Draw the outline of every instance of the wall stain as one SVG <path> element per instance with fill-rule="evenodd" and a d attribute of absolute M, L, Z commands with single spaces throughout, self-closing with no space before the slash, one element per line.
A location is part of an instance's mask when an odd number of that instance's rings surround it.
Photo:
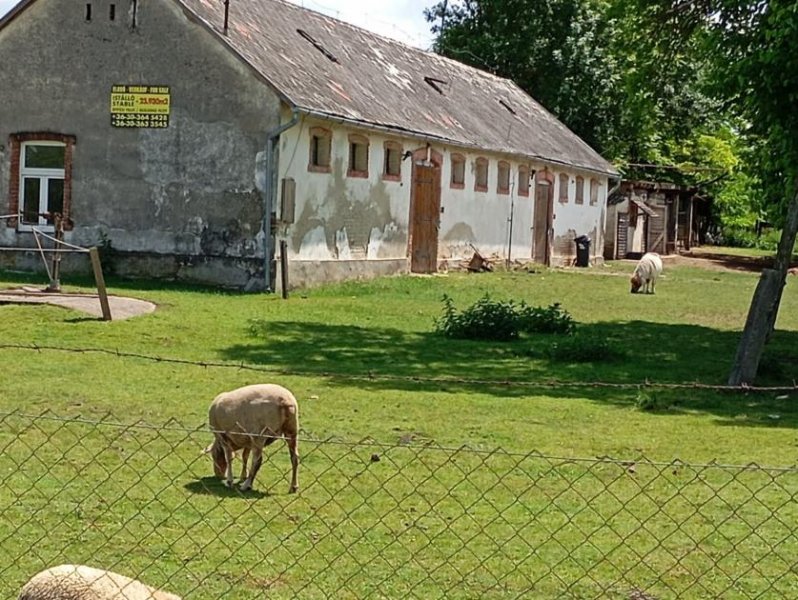
<path fill-rule="evenodd" d="M 324 194 L 323 205 L 315 198 L 308 197 L 294 226 L 294 231 L 291 237 L 293 252 L 301 253 L 301 242 L 308 232 L 319 227 L 323 227 L 326 244 L 331 256 L 354 259 L 383 254 L 380 249 L 374 247 L 374 243 L 407 244 L 407 233 L 396 227 L 391 214 L 390 196 L 383 181 L 369 183 L 366 199 L 358 198 L 348 184 L 366 184 L 361 180 L 348 180 L 345 176 L 344 158 L 337 158 L 334 162 L 328 186 Z M 372 235 L 378 231 L 380 239 L 372 239 Z M 339 248 L 340 243 L 345 243 L 348 248 Z"/>

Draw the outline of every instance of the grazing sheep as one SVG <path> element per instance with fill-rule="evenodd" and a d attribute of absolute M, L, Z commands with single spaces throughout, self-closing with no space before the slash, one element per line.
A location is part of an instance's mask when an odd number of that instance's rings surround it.
<path fill-rule="evenodd" d="M 24 586 L 18 596 L 18 600 L 182 600 L 179 596 L 152 588 L 137 580 L 112 572 L 81 565 L 61 565 L 41 572 L 32 577 Z"/>
<path fill-rule="evenodd" d="M 292 466 L 292 475 L 289 493 L 295 493 L 298 488 L 298 465 L 297 438 L 299 427 L 297 401 L 293 394 L 284 387 L 273 384 L 259 384 L 247 386 L 219 394 L 212 402 L 209 409 L 209 425 L 214 434 L 214 443 L 205 450 L 212 456 L 216 476 L 225 479 L 225 485 L 233 487 L 232 461 L 236 450 L 242 450 L 242 468 L 240 490 L 246 491 L 251 489 L 256 475 L 261 466 L 263 447 L 272 444 L 279 436 L 286 439 Z M 247 462 L 251 451 L 253 456 L 250 470 L 247 474 Z"/>
<path fill-rule="evenodd" d="M 658 253 L 651 252 L 644 254 L 637 264 L 631 278 L 631 293 L 636 294 L 642 287 L 643 293 L 650 294 L 654 294 L 655 284 L 663 269 L 662 261 Z"/>

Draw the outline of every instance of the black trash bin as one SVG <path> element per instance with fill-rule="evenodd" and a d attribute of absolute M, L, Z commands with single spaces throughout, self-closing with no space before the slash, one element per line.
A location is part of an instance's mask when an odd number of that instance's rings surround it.
<path fill-rule="evenodd" d="M 588 235 L 582 235 L 575 238 L 576 248 L 576 258 L 575 265 L 578 267 L 589 267 L 590 249 L 590 245 L 591 241 Z"/>

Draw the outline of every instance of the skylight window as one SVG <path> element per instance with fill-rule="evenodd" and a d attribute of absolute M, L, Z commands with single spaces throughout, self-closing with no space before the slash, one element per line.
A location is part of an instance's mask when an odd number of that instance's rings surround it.
<path fill-rule="evenodd" d="M 439 79 L 433 77 L 425 76 L 423 80 L 440 94 L 444 96 L 444 86 L 448 85 L 447 81 Z"/>
<path fill-rule="evenodd" d="M 332 62 L 336 63 L 340 62 L 335 55 L 326 48 L 322 43 L 318 41 L 311 35 L 303 29 L 296 29 L 297 33 L 314 46 L 318 50 L 328 59 Z"/>
<path fill-rule="evenodd" d="M 499 99 L 499 103 L 508 111 L 512 114 L 515 115 L 517 114 L 515 110 L 513 108 L 509 103 L 502 99 Z"/>

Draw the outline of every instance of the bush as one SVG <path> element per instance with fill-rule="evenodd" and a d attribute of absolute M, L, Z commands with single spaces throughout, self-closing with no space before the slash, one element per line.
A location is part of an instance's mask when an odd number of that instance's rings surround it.
<path fill-rule="evenodd" d="M 517 304 L 513 301 L 493 301 L 487 292 L 483 297 L 460 313 L 455 309 L 452 299 L 446 294 L 443 298 L 443 315 L 434 321 L 436 332 L 449 337 L 464 339 L 506 341 L 517 339 L 521 333 L 571 333 L 575 327 L 575 322 L 569 313 L 561 308 L 559 304 L 554 304 L 546 308 L 529 306 L 523 301 Z"/>
<path fill-rule="evenodd" d="M 610 362 L 623 359 L 626 355 L 625 351 L 606 338 L 593 334 L 578 334 L 555 341 L 545 351 L 547 357 L 554 362 L 568 362 L 572 363 L 593 362 Z"/>
<path fill-rule="evenodd" d="M 443 300 L 444 305 L 442 317 L 435 320 L 435 328 L 437 332 L 449 337 L 467 339 L 506 341 L 516 339 L 519 334 L 519 316 L 513 302 L 492 301 L 488 294 L 484 296 L 471 306 L 458 313 L 454 307 L 452 299 L 448 295 L 444 295 Z"/>
<path fill-rule="evenodd" d="M 522 303 L 521 311 L 522 327 L 522 331 L 530 333 L 550 333 L 571 334 L 575 330 L 576 324 L 572 316 L 557 303 L 551 305 L 545 308 L 541 307 L 531 307 Z"/>

